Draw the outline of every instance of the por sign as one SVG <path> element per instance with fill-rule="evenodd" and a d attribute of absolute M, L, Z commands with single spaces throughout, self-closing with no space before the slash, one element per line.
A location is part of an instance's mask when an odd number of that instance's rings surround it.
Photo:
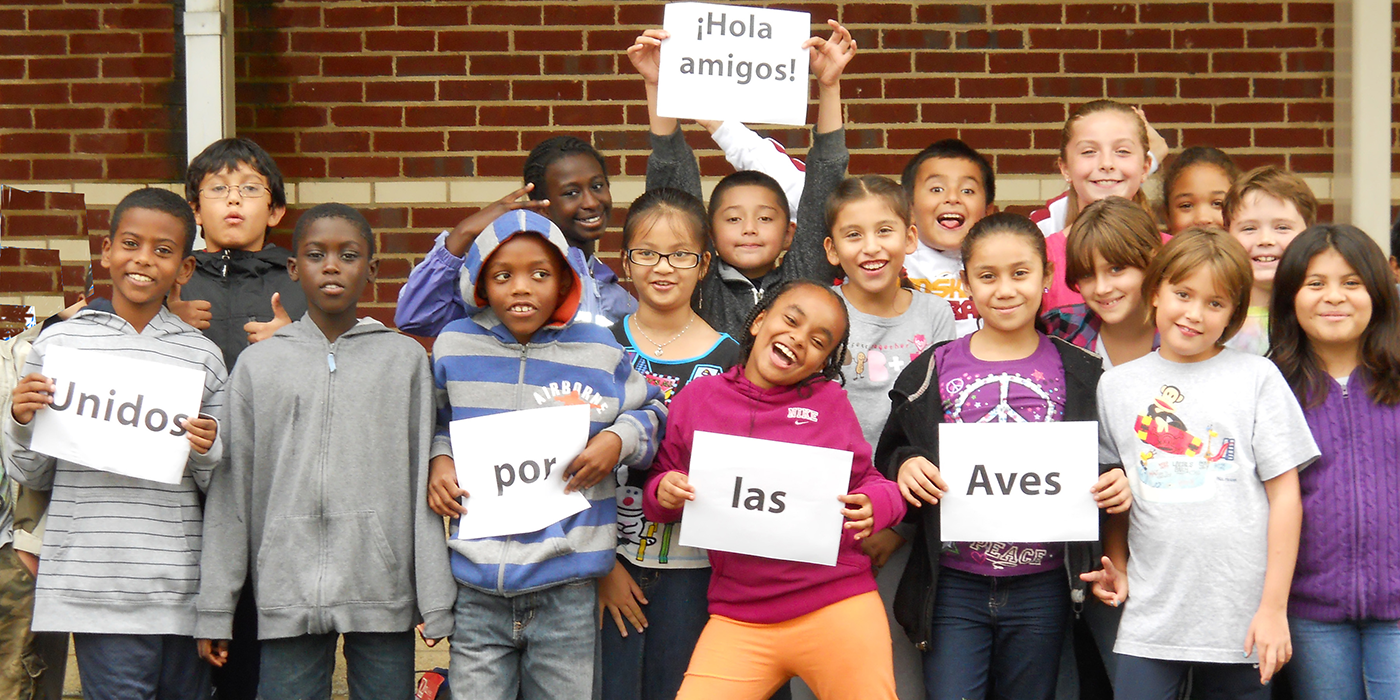
<path fill-rule="evenodd" d="M 591 405 L 576 405 L 506 412 L 451 422 L 449 429 L 459 484 L 469 494 L 465 501 L 467 513 L 460 518 L 457 538 L 462 540 L 535 532 L 590 507 L 587 498 L 580 492 L 565 493 L 564 471 L 582 451 L 587 443 Z"/>

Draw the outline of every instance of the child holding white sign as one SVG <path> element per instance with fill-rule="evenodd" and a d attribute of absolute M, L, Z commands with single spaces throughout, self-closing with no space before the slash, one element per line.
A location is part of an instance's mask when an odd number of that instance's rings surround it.
<path fill-rule="evenodd" d="M 296 223 L 289 271 L 308 303 L 307 315 L 243 351 L 229 383 L 228 464 L 216 475 L 209 490 L 200 589 L 198 634 L 201 657 L 220 668 L 246 650 L 228 646 L 245 580 L 255 586 L 261 659 L 257 695 L 266 700 L 330 698 L 335 647 L 342 637 L 352 698 L 401 697 L 414 683 L 414 627 L 421 618 L 428 640 L 450 635 L 455 591 L 441 543 L 442 521 L 425 503 L 433 405 L 432 376 L 421 345 L 374 320 L 357 318 L 357 302 L 377 271 L 373 233 L 363 214 L 343 204 L 327 203 L 308 209 Z"/>
<path fill-rule="evenodd" d="M 93 698 L 149 697 L 166 699 L 209 697 L 209 668 L 199 661 L 194 638 L 202 519 L 200 498 L 223 454 L 215 416 L 222 414 L 225 371 L 219 347 L 163 307 L 166 296 L 175 284 L 189 279 L 195 265 L 191 252 L 195 231 L 194 213 L 178 195 L 161 189 L 139 189 L 124 197 L 113 211 L 109 236 L 103 239 L 101 265 L 112 273 L 112 313 L 86 307 L 69 320 L 51 327 L 36 340 L 4 421 L 4 463 L 8 473 L 29 488 L 53 491 L 35 598 L 33 630 L 72 633 L 85 696 Z M 179 483 L 169 484 L 92 469 L 30 450 L 34 417 L 54 404 L 55 381 L 41 374 L 45 354 L 58 347 L 78 349 L 112 358 L 155 362 L 196 371 L 203 379 L 200 414 L 166 430 L 166 416 L 148 400 L 141 432 L 157 421 L 173 438 L 189 441 L 189 458 Z"/>
<path fill-rule="evenodd" d="M 1134 497 L 1128 531 L 1111 530 L 1105 540 L 1105 570 L 1086 575 L 1099 599 L 1117 605 L 1127 601 L 1117 635 L 1116 697 L 1128 699 L 1174 697 L 1190 672 L 1195 693 L 1206 698 L 1269 699 L 1269 682 L 1292 654 L 1286 610 L 1297 555 L 1302 512 L 1298 472 L 1320 455 L 1298 403 L 1278 368 L 1266 359 L 1224 347 L 1246 319 L 1252 275 L 1250 261 L 1241 243 L 1219 229 L 1189 229 L 1168 243 L 1149 266 L 1144 284 L 1161 338 L 1160 351 L 1110 370 L 1099 385 L 1100 462 L 1127 467 Z"/>
<path fill-rule="evenodd" d="M 615 567 L 617 539 L 616 479 L 611 474 L 618 465 L 641 466 L 650 463 L 667 412 L 658 391 L 636 372 L 608 329 L 576 319 L 583 289 L 578 274 L 567 264 L 568 244 L 558 227 L 535 212 L 517 210 L 498 216 L 473 242 L 461 274 L 461 294 L 471 316 L 449 323 L 433 345 L 433 369 L 439 401 L 428 500 L 438 514 L 452 517 L 449 561 L 458 584 L 450 672 L 451 685 L 458 696 L 501 700 L 590 697 L 593 690 L 598 601 L 595 580 Z M 468 495 L 459 487 L 448 428 L 452 421 L 534 408 L 588 405 L 590 437 L 580 456 L 551 477 L 558 488 L 583 493 L 590 507 L 536 532 L 458 540 L 459 518 L 471 510 L 459 500 Z"/>
<path fill-rule="evenodd" d="M 706 592 L 711 574 L 705 550 L 679 544 L 679 523 L 655 523 L 644 517 L 642 501 L 648 470 L 629 468 L 618 493 L 618 565 L 599 584 L 602 637 L 602 700 L 655 700 L 675 698 L 692 652 L 707 620 Z M 701 200 L 681 190 L 663 188 L 648 191 L 631 204 L 623 229 L 624 268 L 637 289 L 640 309 L 610 329 L 634 366 L 669 402 L 693 380 L 722 373 L 737 362 L 740 347 L 734 339 L 711 328 L 690 306 L 699 282 L 710 264 L 708 218 Z M 631 622 L 634 632 L 629 634 L 624 618 Z"/>
<path fill-rule="evenodd" d="M 940 297 L 904 287 L 900 276 L 907 256 L 917 250 L 918 241 L 911 217 L 905 188 L 883 176 L 847 177 L 828 200 L 825 213 L 829 228 L 824 242 L 829 261 L 840 265 L 847 279 L 836 290 L 844 299 L 851 322 L 851 338 L 843 362 L 846 391 L 859 419 L 866 442 L 875 445 L 890 413 L 889 393 L 901 369 L 930 347 L 956 337 L 953 308 Z M 861 544 L 877 571 L 877 580 L 890 622 L 894 624 L 892 608 L 895 592 L 910 554 L 904 544 L 912 534 L 912 524 L 878 531 Z M 892 629 L 896 681 L 901 695 L 911 697 L 924 694 L 920 661 L 914 646 L 900 629 Z"/>
<path fill-rule="evenodd" d="M 833 20 L 831 38 L 811 37 L 802 45 L 808 49 L 811 71 L 818 83 L 818 115 L 807 160 L 802 200 L 795 225 L 790 220 L 790 204 L 780 183 L 759 171 L 740 171 L 725 177 L 714 189 L 708 206 L 717 259 L 701 282 L 696 306 L 699 314 L 717 330 L 738 337 L 744 330 L 744 321 L 765 290 L 785 280 L 804 278 L 830 283 L 838 269 L 827 261 L 821 243 L 825 232 L 824 203 L 844 175 L 849 160 L 842 123 L 840 76 L 856 52 L 856 44 L 846 29 Z M 702 198 L 699 166 L 675 119 L 657 115 L 660 46 L 670 33 L 654 29 L 645 31 L 628 50 L 628 57 L 646 82 L 652 151 L 648 160 L 647 189 L 672 186 Z"/>
<path fill-rule="evenodd" d="M 1028 217 L 1000 212 L 979 221 L 962 241 L 963 276 L 984 327 L 977 331 L 924 352 L 900 374 L 892 391 L 892 409 L 877 451 L 877 464 L 897 472 L 900 491 L 919 510 L 910 559 L 895 599 L 895 615 L 924 655 L 926 695 L 931 700 L 986 697 L 988 686 L 994 686 L 999 696 L 1043 700 L 1054 697 L 1063 637 L 1072 601 L 1083 603 L 1086 585 L 1074 575 L 1090 570 L 1095 563 L 1088 543 L 944 542 L 940 536 L 939 501 L 949 489 L 939 470 L 939 423 L 1091 421 L 1096 416 L 1094 392 L 1102 367 L 1097 356 L 1039 331 L 1037 313 L 1051 271 L 1044 237 Z M 1132 502 L 1122 470 L 1104 473 L 1093 488 L 1099 507 L 1117 515 Z M 1048 446 L 1027 445 L 1027 466 L 1034 465 L 1034 451 Z M 1027 472 L 1020 480 L 1024 488 L 1030 476 L 1052 483 L 1045 477 Z M 990 609 L 988 599 L 1001 601 Z"/>
<path fill-rule="evenodd" d="M 905 511 L 895 486 L 874 469 L 854 411 L 838 383 L 849 332 L 845 304 L 829 287 L 807 280 L 790 280 L 770 290 L 750 316 L 739 365 L 721 375 L 694 380 L 672 403 L 671 422 L 644 495 L 646 517 L 659 523 L 679 520 L 685 501 L 700 498 L 729 500 L 730 493 L 697 493 L 688 476 L 695 433 L 701 431 L 837 449 L 852 453 L 848 493 L 839 497 L 845 519 L 835 567 L 711 550 L 708 554 L 713 568 L 709 594 L 711 616 L 695 649 L 678 698 L 766 698 L 796 675 L 824 699 L 895 699 L 889 631 L 869 561 L 860 548 L 860 541 L 898 521 Z M 776 499 L 768 512 L 781 512 L 781 492 L 762 496 Z"/>

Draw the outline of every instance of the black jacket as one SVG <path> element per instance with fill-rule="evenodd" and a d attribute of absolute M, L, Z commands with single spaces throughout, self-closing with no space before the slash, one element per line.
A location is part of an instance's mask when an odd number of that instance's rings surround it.
<path fill-rule="evenodd" d="M 939 427 L 944 415 L 934 352 L 945 341 L 924 352 L 900 373 L 890 393 L 892 409 L 876 450 L 874 462 L 890 479 L 896 479 L 899 466 L 910 457 L 921 456 L 937 465 L 939 452 Z M 909 560 L 897 591 L 893 607 L 895 617 L 919 649 L 928 651 L 942 548 L 939 507 L 925 504 L 920 508 L 910 508 L 905 520 L 916 523 Z M 1060 355 L 1065 373 L 1066 396 L 1064 421 L 1097 421 L 1096 393 L 1097 383 L 1103 372 L 1101 359 L 1096 355 L 1052 336 L 1051 340 Z M 1077 575 L 1094 569 L 1100 549 L 1095 542 L 1067 543 L 1066 560 L 1072 596 L 1077 608 L 1083 602 L 1087 586 Z"/>
<path fill-rule="evenodd" d="M 202 332 L 223 351 L 225 364 L 231 371 L 238 356 L 249 344 L 243 326 L 250 321 L 267 322 L 273 319 L 271 296 L 280 292 L 280 302 L 293 322 L 306 313 L 307 307 L 304 295 L 298 283 L 291 280 L 287 271 L 287 261 L 292 255 L 291 251 L 269 243 L 259 252 L 227 250 L 216 253 L 202 251 L 194 253 L 196 268 L 191 280 L 181 288 L 181 300 L 205 300 L 211 302 L 212 317 L 209 328 Z"/>

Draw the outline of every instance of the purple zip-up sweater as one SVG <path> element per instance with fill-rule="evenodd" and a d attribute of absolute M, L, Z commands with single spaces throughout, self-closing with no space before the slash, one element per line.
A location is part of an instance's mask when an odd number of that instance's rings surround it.
<path fill-rule="evenodd" d="M 1304 512 L 1298 557 L 1289 604 L 1289 614 L 1307 619 L 1326 622 L 1367 619 L 1400 620 L 1400 405 L 1378 405 L 1366 395 L 1370 380 L 1366 370 L 1359 368 L 1351 374 L 1346 389 L 1334 381 L 1323 404 L 1303 411 L 1322 456 L 1308 469 L 1299 474 Z"/>

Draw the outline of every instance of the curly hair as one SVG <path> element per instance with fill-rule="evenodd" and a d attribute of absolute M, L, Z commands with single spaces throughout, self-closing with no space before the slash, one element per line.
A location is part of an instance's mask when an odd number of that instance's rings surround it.
<path fill-rule="evenodd" d="M 844 300 L 832 288 L 809 279 L 790 279 L 765 291 L 762 297 L 749 314 L 744 322 L 745 336 L 741 343 L 738 365 L 746 365 L 756 338 L 752 331 L 753 326 L 759 315 L 771 309 L 779 298 L 788 292 L 802 286 L 808 286 L 822 290 L 828 294 L 841 310 L 843 321 L 843 330 L 839 342 L 830 349 L 821 371 L 803 380 L 798 386 L 807 386 L 819 378 L 839 382 L 841 386 L 845 385 L 841 365 L 846 354 L 850 336 L 849 316 Z"/>

